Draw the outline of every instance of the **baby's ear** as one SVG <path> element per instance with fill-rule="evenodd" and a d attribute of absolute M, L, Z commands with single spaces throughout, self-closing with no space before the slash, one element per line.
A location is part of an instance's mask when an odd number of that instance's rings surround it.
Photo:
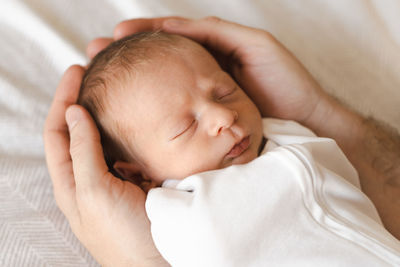
<path fill-rule="evenodd" d="M 136 182 L 138 177 L 140 177 L 142 172 L 140 167 L 139 164 L 135 163 L 136 162 L 131 163 L 122 161 L 116 161 L 113 166 L 113 168 L 123 179 L 128 180 L 134 182 Z"/>
<path fill-rule="evenodd" d="M 152 181 L 150 177 L 146 176 L 142 171 L 139 164 L 135 163 L 130 163 L 121 161 L 117 161 L 113 166 L 113 168 L 123 179 L 131 182 L 137 185 L 138 186 L 146 193 L 152 188 L 157 187 L 157 184 L 153 181 Z"/>

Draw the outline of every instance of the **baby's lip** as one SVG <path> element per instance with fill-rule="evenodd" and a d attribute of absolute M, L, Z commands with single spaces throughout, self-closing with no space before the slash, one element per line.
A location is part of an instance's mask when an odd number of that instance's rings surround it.
<path fill-rule="evenodd" d="M 239 156 L 249 147 L 250 143 L 250 136 L 246 136 L 237 142 L 227 154 L 227 157 L 230 158 L 234 158 Z"/>

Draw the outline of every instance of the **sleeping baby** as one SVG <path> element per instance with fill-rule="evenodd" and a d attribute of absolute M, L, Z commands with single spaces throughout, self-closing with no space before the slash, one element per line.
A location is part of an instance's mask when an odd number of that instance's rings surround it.
<path fill-rule="evenodd" d="M 114 42 L 94 58 L 88 68 L 83 81 L 78 102 L 90 112 L 99 128 L 106 161 L 110 169 L 121 178 L 139 185 L 147 192 L 146 210 L 151 223 L 151 230 L 155 245 L 165 259 L 173 266 L 354 266 L 390 266 L 400 264 L 400 244 L 384 228 L 372 203 L 361 191 L 356 171 L 332 139 L 318 137 L 308 129 L 294 122 L 268 118 L 262 119 L 258 109 L 232 77 L 222 69 L 210 53 L 200 45 L 184 37 L 158 32 L 136 34 Z"/>
<path fill-rule="evenodd" d="M 198 44 L 183 37 L 159 33 L 144 33 L 120 40 L 114 43 L 95 58 L 88 69 L 82 85 L 79 103 L 87 108 L 94 118 L 101 132 L 103 146 L 107 164 L 122 177 L 136 183 L 151 182 L 153 186 L 160 185 L 166 179 L 182 179 L 192 174 L 210 170 L 224 168 L 233 164 L 244 164 L 256 158 L 263 147 L 262 120 L 256 106 L 230 76 L 221 69 L 213 57 Z"/>

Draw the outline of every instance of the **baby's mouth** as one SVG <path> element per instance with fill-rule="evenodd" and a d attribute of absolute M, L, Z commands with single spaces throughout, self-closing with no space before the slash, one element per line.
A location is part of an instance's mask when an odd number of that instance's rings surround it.
<path fill-rule="evenodd" d="M 227 157 L 230 158 L 234 158 L 239 156 L 245 151 L 246 151 L 250 144 L 250 137 L 248 136 L 244 138 L 240 141 L 240 142 L 234 145 L 232 149 L 228 152 Z"/>

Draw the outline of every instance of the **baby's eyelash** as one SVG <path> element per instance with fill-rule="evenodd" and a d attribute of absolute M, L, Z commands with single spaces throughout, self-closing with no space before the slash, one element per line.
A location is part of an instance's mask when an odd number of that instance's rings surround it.
<path fill-rule="evenodd" d="M 187 128 L 186 127 L 183 131 L 173 138 L 174 139 L 175 139 L 187 132 L 194 124 L 196 121 L 195 119 L 194 119 Z"/>
<path fill-rule="evenodd" d="M 185 132 L 191 128 L 191 126 L 192 128 L 196 121 L 195 119 L 194 119 L 190 125 L 186 128 L 184 132 Z"/>
<path fill-rule="evenodd" d="M 221 96 L 218 97 L 218 100 L 222 100 L 221 99 L 232 94 L 236 91 L 236 87 L 234 87 L 234 88 L 229 91 L 230 92 L 225 93 Z"/>

